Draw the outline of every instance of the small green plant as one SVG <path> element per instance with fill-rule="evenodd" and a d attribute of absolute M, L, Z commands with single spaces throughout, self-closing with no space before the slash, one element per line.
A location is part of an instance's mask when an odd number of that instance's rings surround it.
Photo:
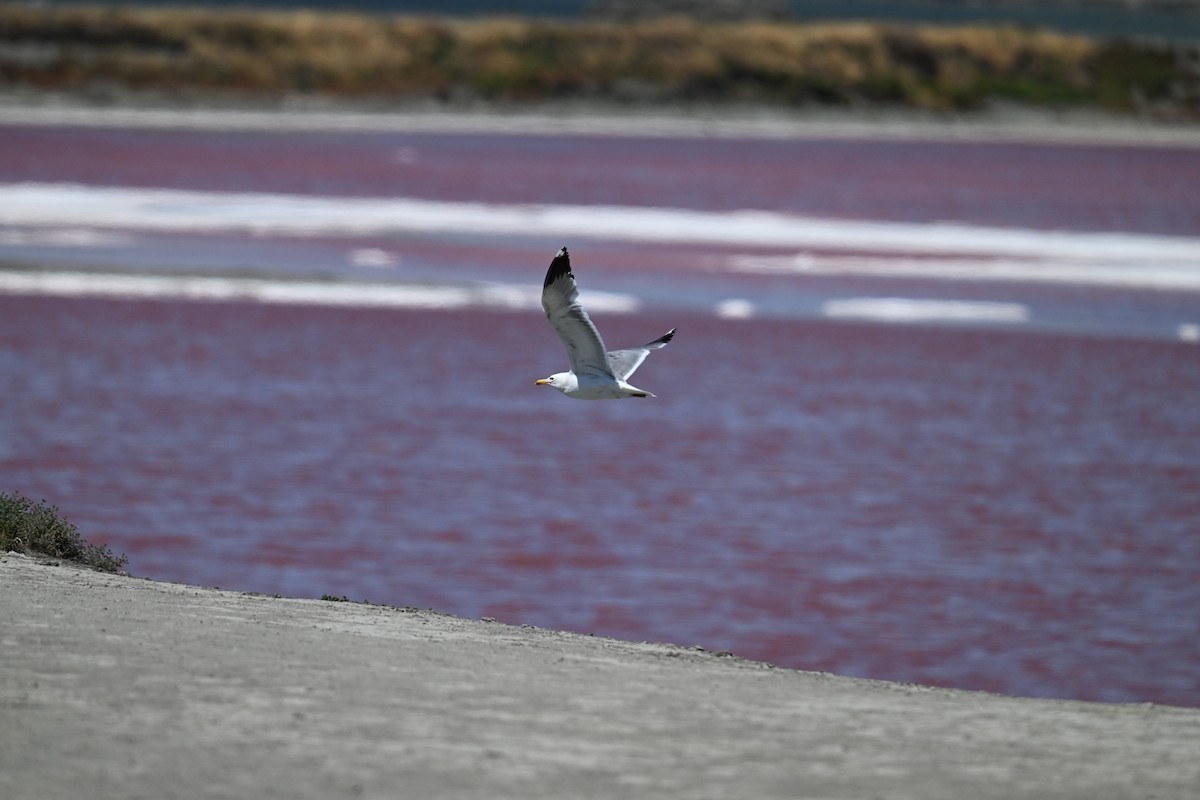
<path fill-rule="evenodd" d="M 349 602 L 348 597 L 344 595 L 339 597 L 334 595 L 327 594 L 323 594 L 320 599 L 323 601 L 340 602 Z"/>
<path fill-rule="evenodd" d="M 84 540 L 74 525 L 63 518 L 56 507 L 46 505 L 44 500 L 37 503 L 17 492 L 10 494 L 0 492 L 0 551 L 30 552 L 77 562 L 100 571 L 115 573 L 121 572 L 128 560 L 124 555 L 116 556 L 105 546 L 94 545 Z"/>

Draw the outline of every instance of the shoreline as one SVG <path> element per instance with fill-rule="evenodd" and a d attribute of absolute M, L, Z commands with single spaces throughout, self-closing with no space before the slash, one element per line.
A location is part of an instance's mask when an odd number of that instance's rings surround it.
<path fill-rule="evenodd" d="M 5 646 L 0 652 L 0 707 L 7 723 L 0 731 L 0 793 L 15 800 L 77 797 L 83 789 L 92 798 L 159 797 L 440 797 L 685 796 L 957 798 L 1048 797 L 1064 798 L 1191 797 L 1200 775 L 1193 748 L 1200 737 L 1200 709 L 1021 698 L 800 672 L 668 644 L 636 643 L 387 606 L 271 597 L 101 573 L 64 562 L 0 553 L 0 596 Z"/>
<path fill-rule="evenodd" d="M 591 102 L 455 105 L 430 103 L 398 106 L 327 99 L 284 97 L 220 97 L 187 94 L 172 98 L 126 93 L 115 99 L 96 100 L 83 95 L 56 93 L 0 93 L 0 125 L 28 127 L 77 127 L 252 132 L 261 131 L 391 133 L 402 134 L 490 134 L 656 138 L 837 139 L 1200 148 L 1200 125 L 1080 110 L 1057 111 L 1002 104 L 981 111 L 956 113 L 887 108 L 789 110 L 759 105 L 668 105 L 652 109 Z"/>

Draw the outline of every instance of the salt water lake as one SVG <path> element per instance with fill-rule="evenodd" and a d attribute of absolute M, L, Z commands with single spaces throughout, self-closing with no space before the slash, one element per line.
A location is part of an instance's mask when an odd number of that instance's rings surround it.
<path fill-rule="evenodd" d="M 823 135 L 791 137 L 420 129 L 372 130 L 8 123 L 0 127 L 0 485 L 56 504 L 87 538 L 128 554 L 134 575 L 301 597 L 338 596 L 611 636 L 692 644 L 801 669 L 1047 697 L 1200 705 L 1200 191 L 1200 147 Z M 575 402 L 532 382 L 567 365 L 537 302 L 542 274 L 560 245 L 569 245 L 585 302 L 610 348 L 642 343 L 678 326 L 676 340 L 647 359 L 635 381 L 658 398 L 608 403 Z"/>

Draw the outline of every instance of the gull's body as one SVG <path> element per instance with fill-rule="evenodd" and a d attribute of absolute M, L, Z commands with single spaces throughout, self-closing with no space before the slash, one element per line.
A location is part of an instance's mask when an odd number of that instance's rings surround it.
<path fill-rule="evenodd" d="M 570 265 L 568 251 L 564 246 L 552 261 L 544 281 L 542 302 L 547 318 L 566 348 L 571 369 L 537 381 L 537 385 L 550 385 L 570 397 L 578 399 L 618 399 L 630 397 L 654 397 L 651 393 L 630 385 L 627 380 L 646 358 L 650 351 L 665 346 L 675 334 L 675 328 L 654 341 L 638 347 L 608 352 L 597 330 L 578 300 L 578 290 Z"/>

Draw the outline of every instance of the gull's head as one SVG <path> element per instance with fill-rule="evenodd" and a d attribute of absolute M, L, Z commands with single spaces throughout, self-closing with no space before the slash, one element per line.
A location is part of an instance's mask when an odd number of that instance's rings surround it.
<path fill-rule="evenodd" d="M 535 382 L 536 385 L 548 385 L 553 387 L 566 394 L 578 387 L 577 381 L 573 373 L 567 372 L 563 373 L 556 373 L 546 378 L 540 379 Z"/>

